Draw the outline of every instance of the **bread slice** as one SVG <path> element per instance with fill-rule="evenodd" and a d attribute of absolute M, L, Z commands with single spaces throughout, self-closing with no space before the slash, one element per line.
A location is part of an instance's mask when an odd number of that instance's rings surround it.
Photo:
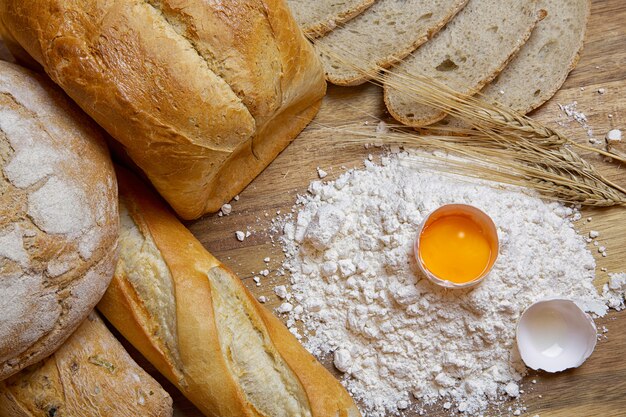
<path fill-rule="evenodd" d="M 569 72 L 576 66 L 583 44 L 587 22 L 590 14 L 591 0 L 541 0 L 538 5 L 547 11 L 547 17 L 539 23 L 526 44 L 521 48 L 518 54 L 500 74 L 497 78 L 484 88 L 482 94 L 488 102 L 498 102 L 524 114 L 535 109 L 552 97 L 565 81 Z"/>
<path fill-rule="evenodd" d="M 380 67 L 387 68 L 400 60 L 426 41 L 444 26 L 469 0 L 378 0 L 370 8 L 341 27 L 337 28 L 314 42 L 324 65 L 325 74 L 328 81 L 338 85 L 358 85 L 374 77 Z"/>
<path fill-rule="evenodd" d="M 307 36 L 315 38 L 322 36 L 332 30 L 338 25 L 346 22 L 361 13 L 373 4 L 376 0 L 345 0 L 341 1 L 333 0 L 318 0 L 314 1 L 306 0 L 286 0 L 292 12 L 296 21 Z"/>
<path fill-rule="evenodd" d="M 445 118 L 445 113 L 439 109 L 420 104 L 410 95 L 402 92 L 402 85 L 407 83 L 401 79 L 408 74 L 422 74 L 438 81 L 460 92 L 467 94 L 474 94 L 495 77 L 506 65 L 520 47 L 526 42 L 537 22 L 544 15 L 536 9 L 536 1 L 520 2 L 516 0 L 470 0 L 466 7 L 441 31 L 429 42 L 421 47 L 391 71 L 385 81 L 385 102 L 389 111 L 393 117 L 405 124 L 416 127 L 428 125 Z"/>

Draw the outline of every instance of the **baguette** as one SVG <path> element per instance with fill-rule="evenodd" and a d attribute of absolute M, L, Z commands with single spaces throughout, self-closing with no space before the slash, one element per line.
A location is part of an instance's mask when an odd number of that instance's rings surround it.
<path fill-rule="evenodd" d="M 136 364 L 107 328 L 95 312 L 92 312 L 59 350 L 45 360 L 28 368 L 0 383 L 0 417 L 124 417 L 131 416 L 154 417 L 172 417 L 172 399 L 155 380 Z"/>
<path fill-rule="evenodd" d="M 264 416 L 269 417 L 352 417 L 360 415 L 350 396 L 336 379 L 304 349 L 282 323 L 256 301 L 237 277 L 206 250 L 194 236 L 136 179 L 122 169 L 117 172 L 120 189 L 120 257 L 112 283 L 98 307 L 111 323 L 166 377 L 207 416 L 224 417 Z"/>
<path fill-rule="evenodd" d="M 122 145 L 119 149 L 134 162 L 181 217 L 191 219 L 215 211 L 237 194 L 287 146 L 317 113 L 326 89 L 322 68 L 313 48 L 303 35 L 283 0 L 246 0 L 212 2 L 200 0 L 96 0 L 90 1 L 66 0 L 7 0 L 0 2 L 0 23 L 8 37 L 27 51 L 57 84 Z"/>

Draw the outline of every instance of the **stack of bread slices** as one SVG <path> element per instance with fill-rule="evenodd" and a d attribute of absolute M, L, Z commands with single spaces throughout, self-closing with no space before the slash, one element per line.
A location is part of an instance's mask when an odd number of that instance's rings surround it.
<path fill-rule="evenodd" d="M 485 100 L 504 105 L 524 114 L 540 106 L 558 90 L 578 61 L 590 12 L 590 0 L 536 0 L 521 2 L 513 0 L 438 0 L 432 1 L 410 0 L 343 1 L 327 0 L 316 2 L 315 8 L 300 0 L 288 0 L 295 17 L 314 44 L 323 63 L 327 81 L 339 85 L 357 85 L 372 79 L 384 85 L 385 104 L 391 115 L 400 122 L 415 127 L 427 126 L 446 118 L 443 111 L 420 104 L 401 87 L 413 76 L 426 76 L 462 93 L 472 95 L 480 92 Z"/>

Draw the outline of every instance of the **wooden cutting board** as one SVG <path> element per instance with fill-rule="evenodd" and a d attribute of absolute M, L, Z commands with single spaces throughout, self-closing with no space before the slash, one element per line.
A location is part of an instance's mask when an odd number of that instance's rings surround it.
<path fill-rule="evenodd" d="M 268 231 L 276 214 L 290 212 L 298 193 L 305 193 L 310 181 L 318 179 L 316 169 L 318 165 L 330 174 L 326 179 L 334 179 L 348 168 L 361 167 L 368 153 L 380 154 L 380 149 L 368 150 L 359 145 L 347 145 L 319 130 L 313 124 L 256 179 L 240 194 L 240 200 L 232 203 L 233 213 L 225 217 L 212 216 L 187 224 L 192 231 L 208 249 L 237 273 L 255 295 L 268 297 L 267 307 L 273 310 L 279 303 L 273 292 L 274 285 L 288 284 L 288 277 L 275 274 L 283 259 L 281 247 L 272 245 Z M 626 0 L 598 0 L 593 3 L 586 44 L 579 63 L 557 95 L 533 114 L 535 118 L 559 129 L 580 142 L 589 143 L 587 130 L 562 114 L 557 103 L 567 104 L 577 101 L 577 110 L 587 115 L 588 123 L 596 139 L 603 140 L 607 130 L 620 127 L 626 132 Z M 626 313 L 611 312 L 607 317 L 597 320 L 598 328 L 607 327 L 608 333 L 600 341 L 593 356 L 580 368 L 555 375 L 532 372 L 522 381 L 523 403 L 528 410 L 522 415 L 547 417 L 600 416 L 626 416 Z M 606 209 L 583 209 L 583 219 L 576 225 L 582 234 L 592 229 L 600 231 L 599 242 L 607 248 L 608 257 L 603 258 L 589 245 L 598 262 L 597 283 L 599 288 L 607 279 L 607 273 L 600 270 L 605 267 L 608 272 L 626 271 L 626 207 Z M 382 100 L 381 89 L 371 84 L 359 87 L 345 88 L 331 86 L 322 108 L 315 122 L 321 124 L 343 121 L 377 123 L 378 119 L 388 119 Z M 153 372 L 175 398 L 176 416 L 194 417 L 202 415 L 169 384 Z M 590 157 L 606 176 L 626 187 L 626 168 L 603 162 L 599 157 Z M 267 268 L 271 271 L 259 287 L 252 281 L 253 273 Z M 236 230 L 250 231 L 252 235 L 240 243 L 235 237 Z M 450 415 L 438 406 L 427 414 L 434 416 Z M 600 88 L 606 89 L 604 94 L 597 93 Z M 262 260 L 270 256 L 269 265 Z"/>

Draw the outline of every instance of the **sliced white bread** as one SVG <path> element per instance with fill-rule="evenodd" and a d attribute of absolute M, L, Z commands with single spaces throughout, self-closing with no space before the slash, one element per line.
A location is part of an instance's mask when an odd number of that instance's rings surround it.
<path fill-rule="evenodd" d="M 405 93 L 406 76 L 413 74 L 425 75 L 442 83 L 455 90 L 465 94 L 474 94 L 495 78 L 529 37 L 538 20 L 544 16 L 545 12 L 537 10 L 536 1 L 500 0 L 470 0 L 465 8 L 441 31 L 430 41 L 418 49 L 397 66 L 386 76 L 384 94 L 386 106 L 393 117 L 405 124 L 416 127 L 424 126 L 437 122 L 445 117 L 445 112 L 439 109 L 418 103 L 413 95 Z"/>
<path fill-rule="evenodd" d="M 569 73 L 577 64 L 583 45 L 587 22 L 590 14 L 591 0 L 541 0 L 538 6 L 547 11 L 547 17 L 537 25 L 528 41 L 498 77 L 483 89 L 482 94 L 485 100 L 491 102 L 498 102 L 524 114 L 528 113 L 541 105 L 553 96 L 563 84 Z"/>
<path fill-rule="evenodd" d="M 327 81 L 339 85 L 358 85 L 374 77 L 380 68 L 387 68 L 402 59 L 430 38 L 438 31 L 466 4 L 467 0 L 379 0 L 369 8 L 342 26 L 335 29 L 323 37 L 316 40 L 315 44 L 324 66 Z"/>
<path fill-rule="evenodd" d="M 343 23 L 351 19 L 361 13 L 375 2 L 375 0 L 345 0 L 341 1 L 333 0 L 286 0 L 297 22 L 306 35 L 313 38 L 321 36 L 332 30 L 338 25 Z"/>

